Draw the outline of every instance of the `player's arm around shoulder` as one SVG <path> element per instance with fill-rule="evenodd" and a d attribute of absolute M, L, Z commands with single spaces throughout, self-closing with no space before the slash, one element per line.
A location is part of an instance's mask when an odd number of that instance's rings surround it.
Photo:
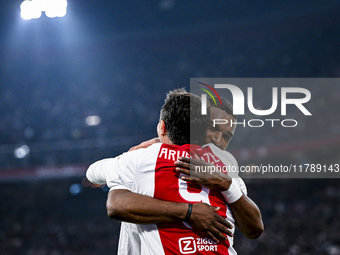
<path fill-rule="evenodd" d="M 135 146 L 129 149 L 129 151 L 137 150 L 143 148 L 147 148 L 152 145 L 156 143 L 161 143 L 160 139 L 157 137 L 155 138 L 153 138 L 149 140 L 143 142 L 138 145 Z"/>
<path fill-rule="evenodd" d="M 228 190 L 221 193 L 225 198 L 235 218 L 235 224 L 247 238 L 252 239 L 256 239 L 261 235 L 264 230 L 264 226 L 260 210 L 256 204 L 248 197 L 247 193 L 247 189 L 245 184 L 243 180 L 238 175 L 238 171 L 239 167 L 236 159 L 231 153 L 227 151 L 223 151 L 226 158 L 228 158 L 231 163 L 235 168 L 232 172 L 228 173 L 232 178 L 232 182 Z"/>
<path fill-rule="evenodd" d="M 240 197 L 238 199 L 230 200 L 228 204 L 234 216 L 236 225 L 247 238 L 254 239 L 258 238 L 264 230 L 264 226 L 260 210 L 256 204 L 247 196 L 244 181 L 240 178 L 233 178 L 232 183 L 228 191 L 222 192 L 228 194 L 232 197 L 236 195 Z M 226 194 L 222 194 L 226 197 Z"/>
<path fill-rule="evenodd" d="M 262 233 L 264 229 L 260 211 L 256 204 L 246 195 L 247 192 L 243 180 L 238 177 L 232 177 L 223 173 L 215 171 L 209 172 L 200 172 L 195 170 L 197 166 L 214 166 L 200 159 L 195 155 L 194 159 L 184 158 L 179 158 L 180 160 L 175 162 L 177 172 L 187 175 L 181 177 L 183 180 L 201 185 L 211 190 L 216 190 L 220 191 L 230 208 L 234 216 L 236 225 L 247 238 L 254 239 L 259 237 Z"/>
<path fill-rule="evenodd" d="M 233 235 L 231 230 L 232 226 L 228 221 L 216 213 L 221 208 L 217 208 L 204 203 L 196 203 L 191 207 L 189 217 L 188 214 L 190 206 L 186 203 L 174 202 L 161 200 L 141 194 L 134 193 L 128 190 L 113 190 L 109 192 L 107 203 L 107 210 L 109 218 L 116 220 L 129 222 L 139 224 L 154 224 L 159 223 L 182 222 L 187 219 L 187 223 L 205 237 L 209 238 L 217 243 L 221 240 L 226 240 L 225 234 L 232 237 Z"/>

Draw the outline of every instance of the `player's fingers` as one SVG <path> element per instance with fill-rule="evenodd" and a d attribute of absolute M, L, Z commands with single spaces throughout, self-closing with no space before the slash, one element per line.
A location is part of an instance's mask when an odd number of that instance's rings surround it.
<path fill-rule="evenodd" d="M 181 161 L 188 163 L 190 163 L 190 158 L 184 157 L 179 157 L 178 159 Z"/>
<path fill-rule="evenodd" d="M 228 236 L 233 237 L 233 234 L 230 229 L 229 229 L 223 225 L 218 223 L 215 227 L 221 232 L 227 234 Z M 225 238 L 226 240 L 226 237 Z"/>
<path fill-rule="evenodd" d="M 180 167 L 176 167 L 175 170 L 179 173 L 184 173 L 182 174 L 190 175 L 190 170 L 181 168 Z"/>
<path fill-rule="evenodd" d="M 152 143 L 148 141 L 146 142 L 144 142 L 140 144 L 141 149 L 142 148 L 146 148 L 152 145 Z"/>
<path fill-rule="evenodd" d="M 200 184 L 201 183 L 201 179 L 197 178 L 190 177 L 184 176 L 182 176 L 181 179 L 188 182 L 196 183 Z"/>
<path fill-rule="evenodd" d="M 197 162 L 198 161 L 202 161 L 202 159 L 196 154 L 194 154 L 193 158 L 183 157 L 179 157 L 179 160 L 189 163 L 193 161 Z"/>
<path fill-rule="evenodd" d="M 219 215 L 216 216 L 218 222 L 225 226 L 226 227 L 230 229 L 234 228 L 233 227 L 233 225 L 228 221 L 221 216 Z"/>
<path fill-rule="evenodd" d="M 205 234 L 206 236 L 214 242 L 217 243 L 219 243 L 219 241 L 217 237 L 215 237 L 215 235 L 209 231 L 208 230 Z"/>
<path fill-rule="evenodd" d="M 176 166 L 185 168 L 191 170 L 193 173 L 195 170 L 197 165 L 196 164 L 188 163 L 180 161 L 176 161 L 175 164 Z"/>
<path fill-rule="evenodd" d="M 142 142 L 142 143 L 135 147 L 139 148 L 137 149 L 142 148 L 146 148 L 150 145 L 146 142 Z"/>
<path fill-rule="evenodd" d="M 191 167 L 190 163 L 188 163 L 180 161 L 175 161 L 175 163 L 174 164 L 179 167 L 182 167 L 188 169 L 192 169 L 189 167 Z"/>
<path fill-rule="evenodd" d="M 214 211 L 216 212 L 220 210 L 220 207 L 213 207 Z"/>
<path fill-rule="evenodd" d="M 196 177 L 196 179 L 203 178 L 199 176 L 199 174 L 190 170 L 181 168 L 179 167 L 177 167 L 175 168 L 176 172 L 185 174 L 192 177 Z"/>
<path fill-rule="evenodd" d="M 224 240 L 228 238 L 222 233 L 224 232 L 215 227 L 212 227 L 210 231 L 214 236 L 216 238 L 219 240 Z M 228 229 L 227 232 L 230 232 Z"/>
<path fill-rule="evenodd" d="M 204 183 L 204 178 L 206 178 L 205 176 L 200 173 L 194 172 L 187 169 L 178 168 L 177 166 L 176 170 L 177 172 L 185 174 L 191 177 L 192 178 L 194 178 L 194 182 L 196 182 L 202 184 Z"/>
<path fill-rule="evenodd" d="M 192 165 L 198 165 L 198 166 L 202 164 L 201 162 L 204 160 L 202 160 L 195 154 L 196 155 L 196 159 L 189 158 L 185 157 L 179 157 L 179 160 L 183 162 L 190 163 Z"/>

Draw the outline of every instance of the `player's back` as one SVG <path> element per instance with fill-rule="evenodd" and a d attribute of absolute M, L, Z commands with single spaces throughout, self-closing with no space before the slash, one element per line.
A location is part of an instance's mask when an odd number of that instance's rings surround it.
<path fill-rule="evenodd" d="M 133 184 L 134 192 L 151 196 L 159 199 L 176 202 L 183 202 L 192 204 L 202 202 L 222 208 L 218 213 L 222 216 L 226 218 L 227 210 L 226 202 L 220 192 L 207 189 L 198 185 L 191 184 L 181 179 L 179 173 L 176 172 L 174 162 L 180 157 L 190 157 L 190 147 L 195 149 L 194 153 L 202 157 L 206 160 L 205 156 L 211 156 L 212 150 L 208 147 L 203 148 L 195 146 L 185 145 L 181 146 L 164 144 L 157 144 L 137 153 L 133 160 L 138 162 L 134 167 L 138 169 L 135 173 Z M 179 222 L 168 224 L 150 224 L 146 225 L 142 224 L 138 226 L 142 242 L 142 254 L 227 254 L 233 254 L 233 249 L 230 247 L 229 240 L 223 241 L 217 244 L 207 238 L 203 238 L 185 222 Z"/>

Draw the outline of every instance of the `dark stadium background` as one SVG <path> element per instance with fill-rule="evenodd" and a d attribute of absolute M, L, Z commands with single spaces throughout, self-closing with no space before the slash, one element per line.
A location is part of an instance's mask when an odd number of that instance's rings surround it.
<path fill-rule="evenodd" d="M 188 87 L 191 77 L 340 77 L 340 2 L 335 0 L 237 1 L 169 0 L 135 1 L 109 1 L 69 0 L 67 17 L 51 20 L 43 16 L 37 20 L 25 21 L 20 18 L 19 9 L 21 1 L 1 1 L 0 11 L 0 254 L 58 255 L 77 254 L 116 254 L 119 232 L 119 223 L 108 219 L 105 212 L 106 188 L 91 186 L 84 178 L 86 167 L 96 160 L 117 155 L 142 141 L 156 136 L 155 128 L 165 93 L 174 88 Z M 340 180 L 335 179 L 246 179 L 249 195 L 261 209 L 266 230 L 258 240 L 248 240 L 237 232 L 234 245 L 239 254 L 319 254 L 340 255 Z M 229 147 L 241 165 L 264 162 L 280 165 L 288 162 L 334 164 L 340 162 L 340 88 L 335 86 L 311 87 L 313 120 L 306 118 L 299 119 L 299 127 L 288 132 L 276 128 L 253 133 L 238 130 Z M 94 126 L 85 125 L 85 118 L 89 116 L 100 116 L 101 124 Z M 264 149 L 268 152 L 264 155 L 260 153 Z"/>

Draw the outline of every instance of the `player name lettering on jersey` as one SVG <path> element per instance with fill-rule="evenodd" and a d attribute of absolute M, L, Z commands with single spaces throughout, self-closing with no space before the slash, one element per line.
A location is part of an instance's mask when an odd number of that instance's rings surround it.
<path fill-rule="evenodd" d="M 167 160 L 173 161 L 177 161 L 179 157 L 185 157 L 189 158 L 190 156 L 190 154 L 186 151 L 175 150 L 167 148 L 162 148 L 159 154 L 159 158 L 161 158 Z"/>

